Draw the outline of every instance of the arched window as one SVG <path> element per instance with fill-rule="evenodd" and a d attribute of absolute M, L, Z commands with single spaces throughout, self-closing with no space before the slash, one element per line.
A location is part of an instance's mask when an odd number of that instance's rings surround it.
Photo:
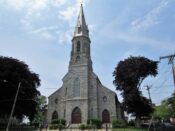
<path fill-rule="evenodd" d="M 75 107 L 72 112 L 72 123 L 75 124 L 81 123 L 81 111 L 79 107 Z"/>
<path fill-rule="evenodd" d="M 80 56 L 77 56 L 76 59 L 76 63 L 80 63 Z"/>
<path fill-rule="evenodd" d="M 105 123 L 110 123 L 110 114 L 108 110 L 106 108 L 104 111 L 103 109 L 102 116 L 102 122 Z"/>
<path fill-rule="evenodd" d="M 80 82 L 79 78 L 77 78 L 74 80 L 73 91 L 73 96 L 75 97 L 79 97 L 80 95 Z"/>
<path fill-rule="evenodd" d="M 80 46 L 80 41 L 78 41 L 77 44 L 77 49 L 76 47 L 78 53 L 79 51 L 80 53 L 81 44 Z"/>
<path fill-rule="evenodd" d="M 52 120 L 58 119 L 58 115 L 57 111 L 54 111 L 52 114 Z"/>

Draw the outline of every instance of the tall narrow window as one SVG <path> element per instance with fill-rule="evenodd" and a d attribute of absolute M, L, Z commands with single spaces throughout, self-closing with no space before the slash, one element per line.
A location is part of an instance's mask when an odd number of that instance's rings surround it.
<path fill-rule="evenodd" d="M 80 95 L 80 82 L 79 78 L 77 78 L 74 80 L 73 93 L 74 98 L 75 97 L 79 97 Z"/>
<path fill-rule="evenodd" d="M 67 94 L 67 87 L 65 90 L 65 97 Z"/>
<path fill-rule="evenodd" d="M 93 118 L 93 108 L 91 108 L 91 113 L 90 111 L 91 115 L 92 120 Z"/>
<path fill-rule="evenodd" d="M 78 41 L 77 44 L 77 52 L 80 52 L 80 47 L 81 49 L 80 42 L 81 41 Z"/>

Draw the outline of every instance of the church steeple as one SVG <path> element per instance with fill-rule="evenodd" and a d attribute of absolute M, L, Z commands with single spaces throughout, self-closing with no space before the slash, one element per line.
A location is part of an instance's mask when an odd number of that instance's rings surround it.
<path fill-rule="evenodd" d="M 84 36 L 89 37 L 89 30 L 87 25 L 86 24 L 85 18 L 83 10 L 83 7 L 81 3 L 79 15 L 78 17 L 77 24 L 75 28 L 74 37 L 80 36 Z"/>
<path fill-rule="evenodd" d="M 81 67 L 86 66 L 87 68 L 92 70 L 92 63 L 90 53 L 90 41 L 91 43 L 89 36 L 89 31 L 87 26 L 86 23 L 82 5 L 81 3 L 80 10 L 77 22 L 75 29 L 74 36 L 73 34 L 72 44 L 71 59 L 69 65 L 69 69 L 75 69 L 80 70 L 80 66 Z M 75 67 L 79 67 L 79 68 L 75 68 Z"/>

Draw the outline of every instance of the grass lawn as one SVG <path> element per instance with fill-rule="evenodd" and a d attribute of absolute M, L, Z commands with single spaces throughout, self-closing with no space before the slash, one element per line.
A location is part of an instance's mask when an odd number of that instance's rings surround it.
<path fill-rule="evenodd" d="M 147 129 L 135 128 L 119 128 L 115 129 L 112 129 L 112 131 L 147 131 Z"/>

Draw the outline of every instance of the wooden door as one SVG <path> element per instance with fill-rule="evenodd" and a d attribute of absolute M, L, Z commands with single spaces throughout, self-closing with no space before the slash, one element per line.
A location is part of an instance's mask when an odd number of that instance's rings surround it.
<path fill-rule="evenodd" d="M 81 110 L 77 107 L 73 109 L 75 110 L 72 111 L 72 124 L 76 124 L 81 123 Z"/>
<path fill-rule="evenodd" d="M 109 111 L 105 109 L 102 113 L 102 122 L 105 123 L 110 123 L 110 116 Z"/>

